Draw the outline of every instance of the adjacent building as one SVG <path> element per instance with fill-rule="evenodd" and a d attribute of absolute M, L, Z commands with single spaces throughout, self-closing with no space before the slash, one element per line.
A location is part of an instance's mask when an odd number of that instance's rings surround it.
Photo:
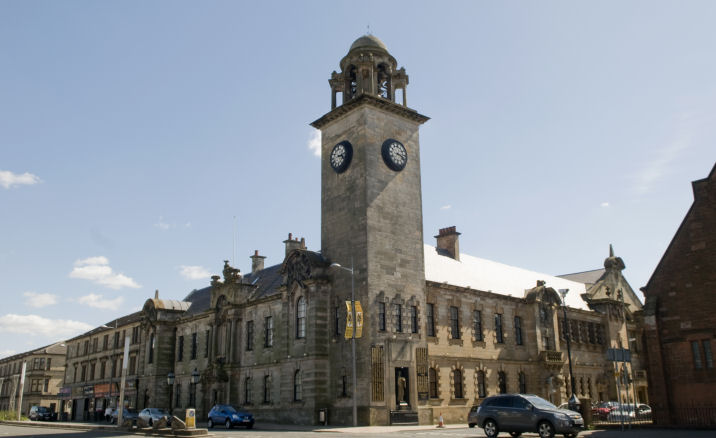
<path fill-rule="evenodd" d="M 644 314 L 649 373 L 649 387 L 655 422 L 665 425 L 716 426 L 716 371 L 713 352 L 716 344 L 716 165 L 707 177 L 693 182 L 694 201 L 645 287 L 641 288 L 646 298 Z"/>
<path fill-rule="evenodd" d="M 65 368 L 66 345 L 63 341 L 37 349 L 0 359 L 0 411 L 16 411 L 21 400 L 21 413 L 26 416 L 31 406 L 37 405 L 47 407 L 53 411 L 58 413 L 58 398 Z M 24 383 L 22 378 L 23 364 L 25 365 Z M 19 396 L 22 390 L 22 397 Z"/>

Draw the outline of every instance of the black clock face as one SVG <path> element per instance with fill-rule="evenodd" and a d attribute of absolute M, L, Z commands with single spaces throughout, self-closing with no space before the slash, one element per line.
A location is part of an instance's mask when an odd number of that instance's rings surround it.
<path fill-rule="evenodd" d="M 394 171 L 401 171 L 406 166 L 408 158 L 407 151 L 404 145 L 400 142 L 394 139 L 387 139 L 382 146 L 382 156 L 387 166 Z"/>
<path fill-rule="evenodd" d="M 341 173 L 345 171 L 348 167 L 351 161 L 352 157 L 352 145 L 347 141 L 342 141 L 334 146 L 331 152 L 329 159 L 331 166 L 336 173 Z"/>

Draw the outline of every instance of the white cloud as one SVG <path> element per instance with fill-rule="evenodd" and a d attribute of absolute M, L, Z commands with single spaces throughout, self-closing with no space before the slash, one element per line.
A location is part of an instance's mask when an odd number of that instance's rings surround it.
<path fill-rule="evenodd" d="M 16 354 L 16 350 L 8 349 L 4 350 L 0 350 L 0 358 L 3 358 L 11 356 L 15 354 Z"/>
<path fill-rule="evenodd" d="M 114 299 L 106 299 L 103 295 L 90 293 L 90 294 L 80 297 L 77 301 L 81 304 L 86 305 L 93 308 L 104 309 L 106 310 L 111 309 L 116 309 L 122 304 L 124 299 L 121 296 Z"/>
<path fill-rule="evenodd" d="M 3 186 L 6 190 L 14 186 L 27 185 L 33 185 L 41 182 L 40 178 L 30 173 L 26 172 L 22 174 L 16 174 L 10 171 L 0 171 L 0 186 Z"/>
<path fill-rule="evenodd" d="M 52 294 L 43 293 L 39 293 L 28 291 L 23 293 L 23 296 L 27 297 L 25 304 L 29 306 L 39 308 L 53 305 L 57 304 L 57 296 Z"/>
<path fill-rule="evenodd" d="M 201 266 L 189 266 L 183 265 L 179 267 L 180 273 L 184 278 L 192 280 L 207 279 L 211 278 L 211 273 L 205 268 Z"/>
<path fill-rule="evenodd" d="M 109 265 L 108 258 L 101 256 L 77 260 L 75 266 L 68 276 L 75 278 L 89 280 L 95 283 L 114 289 L 120 289 L 124 287 L 137 288 L 142 287 L 131 278 L 121 273 L 115 273 Z"/>
<path fill-rule="evenodd" d="M 171 228 L 173 226 L 172 225 L 165 222 L 164 221 L 162 216 L 160 216 L 158 222 L 154 224 L 154 226 L 163 230 L 167 230 Z"/>
<path fill-rule="evenodd" d="M 0 317 L 0 333 L 6 333 L 36 336 L 45 336 L 50 337 L 50 342 L 55 339 L 67 338 L 91 329 L 92 325 L 77 321 L 57 319 L 50 319 L 35 315 L 27 315 L 7 314 Z"/>
<path fill-rule="evenodd" d="M 606 208 L 610 206 L 609 202 L 603 202 L 599 205 L 603 208 Z"/>
<path fill-rule="evenodd" d="M 311 134 L 307 143 L 308 149 L 312 151 L 315 156 L 320 157 L 321 155 L 321 131 L 316 129 L 311 132 Z"/>
<path fill-rule="evenodd" d="M 441 206 L 440 209 L 442 210 L 446 210 L 451 209 L 451 205 L 448 204 L 448 205 Z"/>

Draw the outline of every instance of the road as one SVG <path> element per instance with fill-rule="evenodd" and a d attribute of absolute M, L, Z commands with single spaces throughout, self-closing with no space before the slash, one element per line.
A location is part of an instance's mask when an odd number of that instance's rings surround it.
<path fill-rule="evenodd" d="M 427 426 L 407 430 L 403 429 L 393 430 L 389 427 L 359 428 L 359 433 L 351 432 L 350 428 L 321 430 L 280 430 L 276 428 L 266 429 L 256 428 L 252 430 L 238 429 L 227 430 L 221 429 L 210 429 L 210 434 L 217 438 L 273 438 L 277 437 L 294 438 L 351 438 L 368 436 L 372 438 L 388 437 L 395 438 L 475 438 L 486 437 L 480 428 L 470 429 L 466 427 L 449 427 L 445 429 L 439 429 Z M 120 432 L 101 430 L 72 430 L 55 427 L 51 428 L 31 426 L 16 426 L 4 424 L 0 424 L 0 437 L 57 437 L 68 438 L 72 437 L 91 438 L 135 438 L 142 435 L 129 434 Z M 715 430 L 679 430 L 635 429 L 622 432 L 618 430 L 604 430 L 584 431 L 578 436 L 594 438 L 713 438 L 716 434 Z M 539 437 L 534 432 L 521 435 L 528 438 Z M 503 433 L 499 437 L 509 438 L 509 434 Z"/>

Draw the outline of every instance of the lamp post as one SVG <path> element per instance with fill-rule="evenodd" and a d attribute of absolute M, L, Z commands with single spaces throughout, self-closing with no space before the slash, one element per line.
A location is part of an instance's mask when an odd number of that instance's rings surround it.
<path fill-rule="evenodd" d="M 191 382 L 193 385 L 192 391 L 193 395 L 193 398 L 192 403 L 194 408 L 196 408 L 196 385 L 198 384 L 200 376 L 196 368 L 195 368 L 191 375 Z"/>
<path fill-rule="evenodd" d="M 167 376 L 167 383 L 169 386 L 170 391 L 169 396 L 169 412 L 171 416 L 172 414 L 172 405 L 173 391 L 173 387 L 175 380 L 175 376 L 173 372 L 169 372 Z"/>
<path fill-rule="evenodd" d="M 352 344 L 352 384 L 353 388 L 352 395 L 352 400 L 353 404 L 352 409 L 352 414 L 353 426 L 357 427 L 357 387 L 356 364 L 356 316 L 355 301 L 354 278 L 355 276 L 353 262 L 353 258 L 351 255 L 351 268 L 346 268 L 337 263 L 333 263 L 329 266 L 332 267 L 342 269 L 351 273 L 351 314 L 353 325 L 351 340 Z"/>
<path fill-rule="evenodd" d="M 565 337 L 566 337 L 568 357 L 570 377 L 571 396 L 568 401 L 569 408 L 573 410 L 578 411 L 580 403 L 575 394 L 575 381 L 573 373 L 571 356 L 570 335 L 566 309 L 566 296 L 569 290 L 570 289 L 559 289 L 559 292 L 562 297 L 562 303 L 564 318 Z"/>

